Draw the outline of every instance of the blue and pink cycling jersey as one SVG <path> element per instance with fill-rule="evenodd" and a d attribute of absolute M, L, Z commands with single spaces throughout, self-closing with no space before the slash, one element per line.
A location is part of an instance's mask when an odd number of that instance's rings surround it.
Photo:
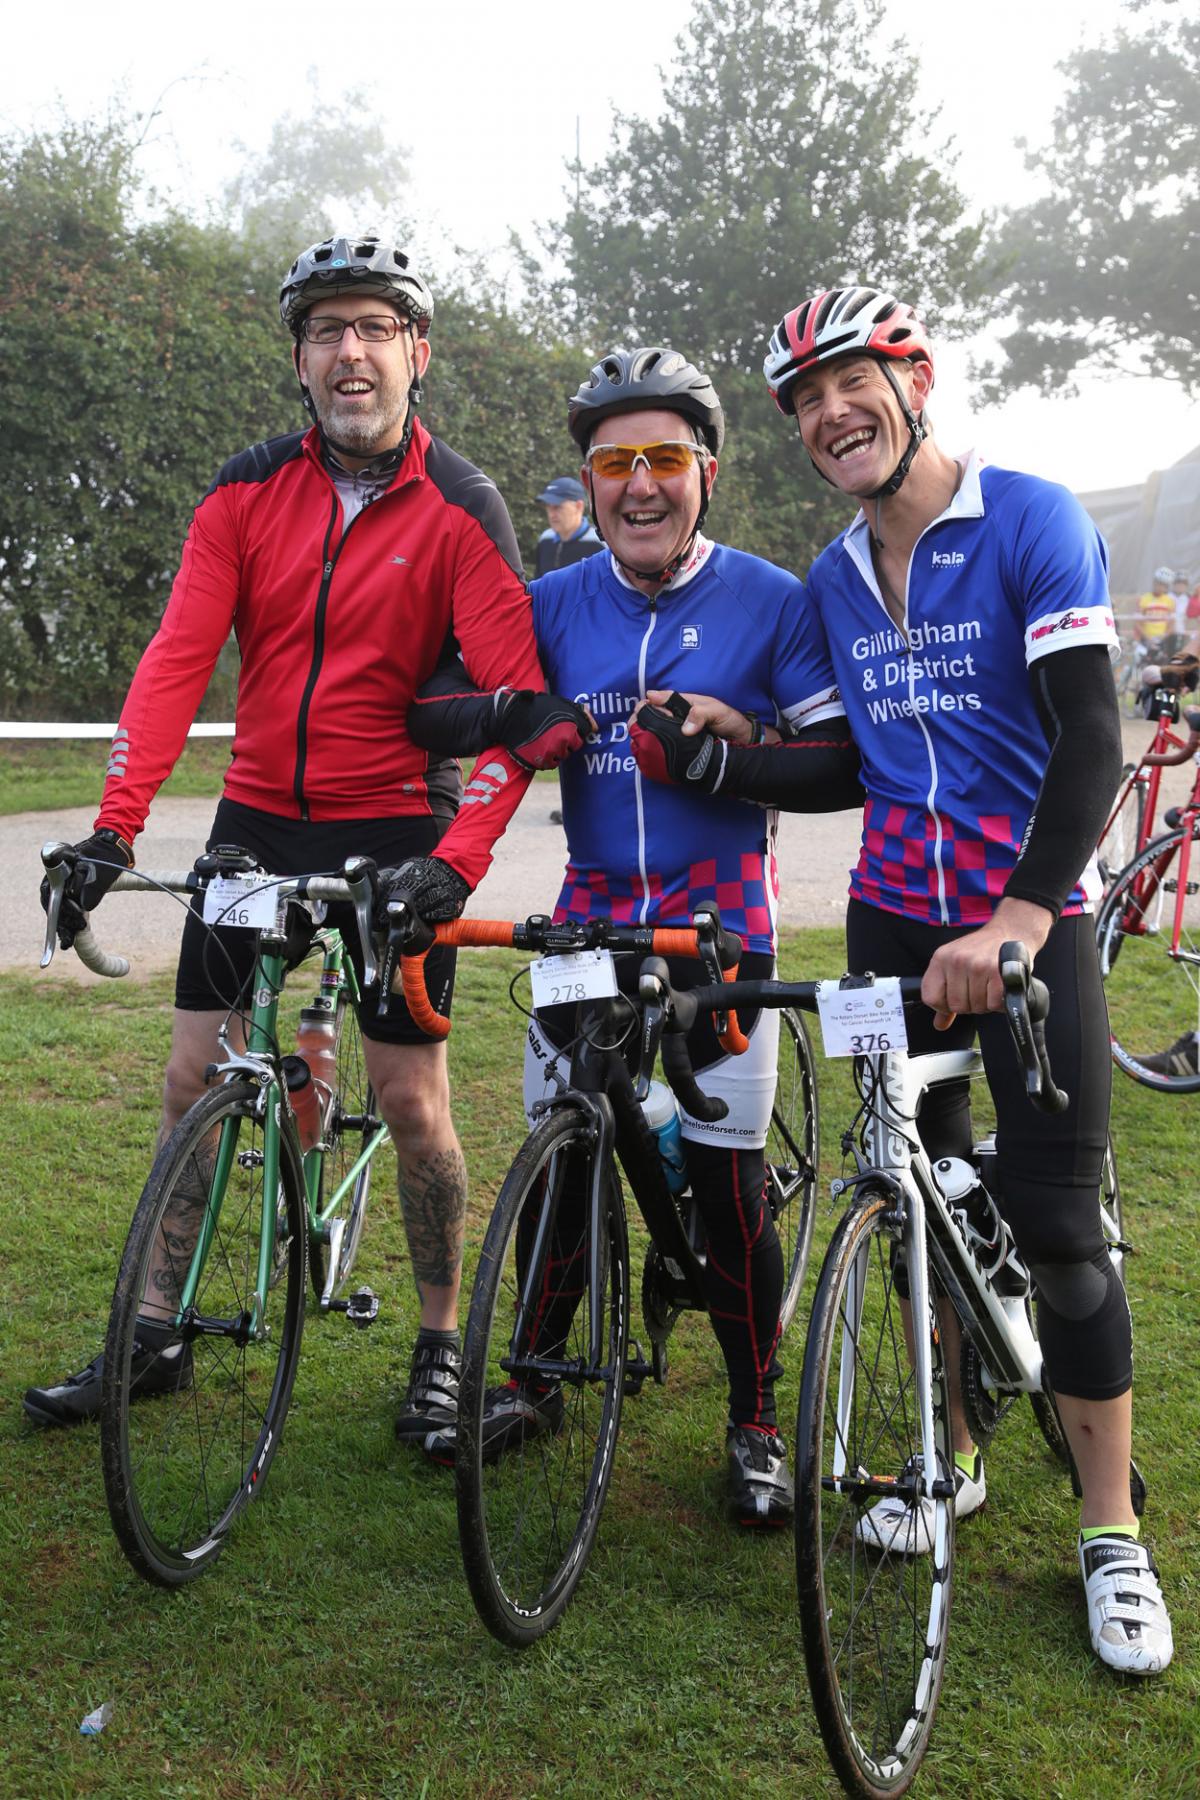
<path fill-rule="evenodd" d="M 638 770 L 629 740 L 629 721 L 649 689 L 711 694 L 771 721 L 782 715 L 798 726 L 841 714 L 818 623 L 796 578 L 759 559 L 700 538 L 684 571 L 653 601 L 619 577 L 607 552 L 533 582 L 535 632 L 548 687 L 590 709 L 598 733 L 559 770 L 569 859 L 555 916 L 641 923 L 686 923 L 700 900 L 716 900 L 723 920 L 753 951 L 774 951 L 778 893 L 774 813 L 742 801 L 647 780 Z"/>
<path fill-rule="evenodd" d="M 833 676 L 862 758 L 866 801 L 861 857 L 851 876 L 851 896 L 879 908 L 941 925 L 980 924 L 990 918 L 1016 863 L 1046 766 L 1047 742 L 1023 671 L 1038 658 L 1069 646 L 1118 643 L 1108 595 L 1106 547 L 1092 522 L 1069 491 L 1032 476 L 984 466 L 972 455 L 950 505 L 918 538 L 909 566 L 905 633 L 887 612 L 873 569 L 867 523 L 863 514 L 816 560 L 809 574 L 806 599 L 820 617 L 832 661 L 814 670 L 811 691 L 827 693 Z M 1086 872 L 1063 910 L 1078 913 L 1096 896 L 1092 877 Z"/>

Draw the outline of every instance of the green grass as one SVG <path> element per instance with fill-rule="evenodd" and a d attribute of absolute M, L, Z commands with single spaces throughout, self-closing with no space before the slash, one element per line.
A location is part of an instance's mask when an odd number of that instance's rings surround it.
<path fill-rule="evenodd" d="M 0 740 L 0 817 L 23 812 L 43 812 L 70 807 L 98 805 L 109 748 L 104 740 L 65 740 L 27 741 Z M 231 739 L 189 739 L 175 768 L 160 792 L 180 798 L 219 796 L 230 757 Z M 536 781 L 557 783 L 557 771 L 543 771 L 534 776 Z"/>
<path fill-rule="evenodd" d="M 98 804 L 108 757 L 107 741 L 63 739 L 26 741 L 0 740 L 0 816 Z M 189 739 L 172 775 L 161 791 L 179 797 L 215 797 L 220 793 L 232 742 L 227 738 Z"/>
<path fill-rule="evenodd" d="M 215 1570 L 173 1596 L 149 1588 L 128 1570 L 107 1525 L 94 1426 L 47 1434 L 27 1427 L 19 1403 L 24 1385 L 73 1369 L 98 1348 L 127 1220 L 147 1166 L 171 1011 L 166 982 L 82 989 L 24 979 L 7 982 L 3 1112 L 12 1145 L 0 1279 L 0 1431 L 7 1500 L 0 1523 L 0 1796 L 221 1800 L 540 1796 L 818 1796 L 834 1792 L 811 1712 L 796 1621 L 790 1540 L 740 1537 L 723 1520 L 723 1383 L 705 1322 L 685 1317 L 673 1341 L 670 1380 L 626 1405 L 613 1483 L 590 1567 L 562 1626 L 530 1653 L 506 1653 L 477 1623 L 459 1567 L 451 1478 L 396 1448 L 390 1427 L 405 1375 L 415 1307 L 388 1169 L 378 1183 L 358 1270 L 384 1300 L 379 1323 L 367 1334 L 310 1314 L 288 1431 L 262 1500 L 243 1518 Z M 1138 1685 L 1109 1678 L 1092 1661 L 1073 1554 L 1074 1503 L 1025 1406 L 1014 1409 L 988 1459 L 989 1508 L 960 1532 L 948 1677 L 919 1793 L 949 1799 L 1195 1795 L 1200 1764 L 1197 1559 L 1197 1198 L 1191 1180 L 1195 1109 L 1119 1081 L 1116 1102 L 1138 1347 L 1138 1455 L 1152 1487 L 1148 1521 L 1175 1616 L 1178 1659 L 1167 1677 Z M 473 1178 L 473 1244 L 519 1133 L 520 1023 L 504 996 L 513 960 L 491 952 L 462 956 L 452 1046 L 457 1118 Z M 846 1065 L 821 1064 L 827 1178 L 838 1171 L 837 1135 L 851 1113 Z M 835 972 L 841 960 L 836 932 L 795 934 L 783 960 L 788 974 Z M 810 1282 L 784 1354 L 783 1419 L 794 1417 Z M 79 1720 L 104 1699 L 115 1705 L 109 1730 L 92 1742 L 78 1737 Z M 821 1202 L 818 1257 L 833 1217 Z"/>

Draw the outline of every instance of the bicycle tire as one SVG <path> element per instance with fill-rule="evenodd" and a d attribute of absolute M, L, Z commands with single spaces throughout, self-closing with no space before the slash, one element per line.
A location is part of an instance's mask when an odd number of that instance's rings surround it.
<path fill-rule="evenodd" d="M 1135 765 L 1127 762 L 1122 769 L 1118 792 L 1128 784 L 1120 803 L 1097 844 L 1097 862 L 1104 890 L 1108 890 L 1140 846 L 1145 817 L 1146 795 L 1144 784 L 1130 780 L 1135 772 Z"/>
<path fill-rule="evenodd" d="M 765 1152 L 767 1195 L 783 1252 L 784 1286 L 780 1312 L 780 1333 L 786 1332 L 794 1316 L 805 1277 L 812 1242 L 819 1157 L 819 1108 L 815 1058 L 803 1018 L 791 1008 L 781 1009 L 778 1080 Z"/>
<path fill-rule="evenodd" d="M 890 1800 L 908 1790 L 927 1747 L 944 1671 L 952 1589 L 954 1506 L 949 1497 L 932 1500 L 931 1550 L 914 1556 L 884 1547 L 868 1548 L 859 1525 L 880 1495 L 848 1484 L 846 1475 L 873 1476 L 899 1485 L 921 1453 L 914 1372 L 908 1358 L 895 1264 L 894 1197 L 889 1190 L 864 1186 L 838 1225 L 818 1279 L 807 1340 L 796 1439 L 797 1467 L 796 1556 L 799 1612 L 814 1709 L 830 1761 L 847 1792 L 871 1800 Z M 947 1381 L 936 1318 L 929 1325 L 939 1477 L 949 1482 L 953 1466 Z"/>
<path fill-rule="evenodd" d="M 337 1083 L 325 1128 L 318 1210 L 323 1212 L 325 1195 L 336 1193 L 380 1123 L 374 1090 L 367 1075 L 361 1027 L 346 989 L 338 997 L 337 1040 Z M 359 1172 L 339 1215 L 345 1219 L 331 1295 L 340 1294 L 354 1268 L 366 1220 L 374 1156 Z M 317 1296 L 323 1297 L 328 1273 L 326 1236 L 310 1241 L 310 1273 Z"/>
<path fill-rule="evenodd" d="M 587 1365 L 591 1306 L 585 1274 L 582 1297 L 570 1303 L 592 1251 L 585 1207 L 578 1202 L 592 1176 L 595 1132 L 584 1110 L 567 1105 L 553 1109 L 531 1132 L 502 1185 L 481 1251 L 464 1342 L 456 1453 L 456 1487 L 460 1544 L 470 1590 L 482 1621 L 501 1642 L 520 1647 L 536 1641 L 560 1619 L 586 1567 L 609 1483 L 619 1427 L 629 1326 L 629 1272 L 624 1209 L 615 1172 L 609 1174 L 603 1243 L 595 1247 L 600 1273 L 602 1364 L 587 1378 L 561 1380 L 561 1425 L 510 1439 L 501 1453 L 484 1428 L 487 1394 L 511 1381 L 506 1365 L 515 1354 L 526 1359 L 520 1386 L 524 1394 L 538 1393 L 537 1358 Z M 536 1300 L 537 1315 L 530 1330 L 521 1292 Z"/>
<path fill-rule="evenodd" d="M 159 1152 L 136 1209 L 118 1274 L 106 1339 L 101 1414 L 102 1465 L 109 1512 L 118 1539 L 131 1564 L 150 1581 L 170 1588 L 194 1580 L 222 1553 L 232 1525 L 249 1500 L 260 1495 L 282 1434 L 298 1361 L 304 1314 L 307 1219 L 298 1148 L 288 1134 L 280 1142 L 280 1202 L 286 1235 L 277 1247 L 276 1278 L 266 1291 L 266 1334 L 248 1335 L 263 1216 L 262 1124 L 255 1115 L 262 1094 L 255 1084 L 235 1080 L 205 1095 L 191 1108 Z M 168 1266 L 173 1260 L 162 1226 L 169 1205 L 187 1190 L 204 1193 L 216 1219 L 190 1318 L 158 1343 L 149 1359 L 134 1352 L 150 1269 L 160 1252 Z M 210 1190 L 212 1138 L 225 1130 L 237 1140 L 227 1183 L 217 1205 Z M 172 1380 L 173 1361 L 186 1357 L 191 1379 Z M 181 1261 L 175 1281 L 188 1273 Z M 169 1386 L 158 1392 L 165 1370 Z"/>
<path fill-rule="evenodd" d="M 1186 1093 L 1200 1091 L 1200 1069 L 1169 1073 L 1146 1067 L 1145 1058 L 1171 1049 L 1191 1032 L 1200 1032 L 1200 850 L 1199 820 L 1155 838 L 1127 864 L 1103 900 L 1097 924 L 1097 939 L 1108 1013 L 1112 1054 L 1118 1068 L 1138 1082 L 1159 1092 Z M 1190 845 L 1178 954 L 1172 951 L 1181 848 Z"/>

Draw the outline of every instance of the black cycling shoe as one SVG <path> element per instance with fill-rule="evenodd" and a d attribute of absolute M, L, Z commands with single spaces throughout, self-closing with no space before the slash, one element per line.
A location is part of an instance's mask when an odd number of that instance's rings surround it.
<path fill-rule="evenodd" d="M 502 1454 L 535 1437 L 560 1432 L 563 1423 L 564 1407 L 561 1390 L 556 1388 L 540 1393 L 510 1383 L 488 1389 L 485 1397 L 482 1425 L 482 1455 L 485 1462 L 497 1462 Z M 426 1452 L 437 1462 L 453 1465 L 455 1459 L 457 1427 L 455 1423 L 432 1435 L 425 1444 Z"/>
<path fill-rule="evenodd" d="M 487 1390 L 482 1422 L 482 1453 L 485 1461 L 495 1461 L 505 1452 L 538 1436 L 559 1433 L 564 1422 L 564 1405 L 561 1389 L 556 1387 L 540 1392 L 511 1383 Z"/>
<path fill-rule="evenodd" d="M 104 1359 L 103 1351 L 80 1371 L 53 1387 L 27 1389 L 23 1399 L 24 1409 L 32 1421 L 41 1426 L 64 1426 L 95 1417 L 100 1410 Z M 192 1358 L 190 1346 L 176 1344 L 164 1350 L 147 1348 L 135 1340 L 131 1369 L 130 1398 L 136 1399 L 178 1391 L 192 1384 Z"/>
<path fill-rule="evenodd" d="M 731 1516 L 737 1523 L 750 1527 L 782 1527 L 791 1523 L 794 1511 L 794 1489 L 787 1465 L 785 1443 L 775 1432 L 731 1424 L 726 1432 L 729 1467 L 729 1508 Z"/>
<path fill-rule="evenodd" d="M 461 1374 L 461 1350 L 445 1333 L 431 1339 L 419 1334 L 413 1351 L 409 1384 L 404 1404 L 395 1422 L 395 1435 L 401 1443 L 419 1445 L 434 1461 L 453 1464 L 453 1433 L 457 1423 L 459 1383 Z M 449 1453 L 442 1441 L 448 1433 Z"/>

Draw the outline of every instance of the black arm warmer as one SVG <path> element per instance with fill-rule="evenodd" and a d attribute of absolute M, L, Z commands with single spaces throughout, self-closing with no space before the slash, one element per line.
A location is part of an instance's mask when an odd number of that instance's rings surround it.
<path fill-rule="evenodd" d="M 496 741 L 496 715 L 494 694 L 477 691 L 467 674 L 461 658 L 454 656 L 444 660 L 417 692 L 407 714 L 407 729 L 411 738 L 419 747 L 443 754 L 467 758 L 481 753 Z"/>
<path fill-rule="evenodd" d="M 1106 821 L 1120 777 L 1122 754 L 1119 715 L 1109 655 L 1102 645 L 1089 645 L 1055 652 L 1036 660 L 1029 672 L 1032 695 L 1049 747 L 1049 757 L 1018 861 L 1006 885 L 1004 896 L 1030 901 L 1058 915 L 1090 857 Z"/>
<path fill-rule="evenodd" d="M 718 790 L 723 794 L 788 811 L 807 812 L 830 812 L 863 806 L 864 792 L 859 779 L 860 757 L 850 734 L 848 721 L 843 717 L 804 727 L 783 744 L 750 746 L 728 745 L 725 768 Z"/>

